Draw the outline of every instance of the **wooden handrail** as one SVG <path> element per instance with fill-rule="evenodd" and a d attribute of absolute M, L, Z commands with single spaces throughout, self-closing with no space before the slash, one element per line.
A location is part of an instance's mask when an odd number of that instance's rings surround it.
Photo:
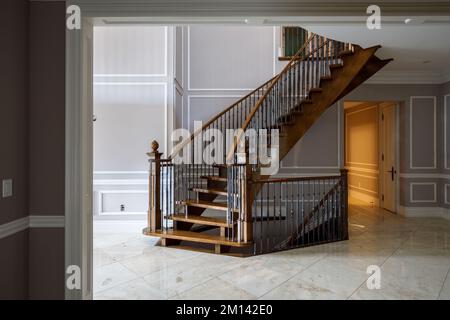
<path fill-rule="evenodd" d="M 252 110 L 247 117 L 244 123 L 233 144 L 232 149 L 231 147 L 227 158 L 227 162 L 231 160 L 239 142 L 246 130 L 252 119 L 261 106 L 263 102 L 271 91 L 277 82 L 280 80 L 281 76 L 291 69 L 291 68 L 294 63 L 298 63 L 305 60 L 305 56 L 299 56 L 305 50 L 312 40 L 316 35 L 312 34 L 308 39 L 292 58 L 289 62 L 283 69 L 276 77 L 275 79 L 267 89 L 265 93 L 257 102 Z M 325 38 L 324 39 L 323 43 L 312 51 L 308 53 L 308 57 L 315 53 L 319 50 L 327 43 L 332 40 Z"/>
<path fill-rule="evenodd" d="M 253 183 L 257 184 L 272 183 L 291 182 L 298 181 L 319 180 L 326 180 L 335 179 L 340 177 L 340 175 L 331 175 L 329 176 L 323 176 L 303 177 L 299 177 L 279 178 L 267 178 L 252 180 Z"/>
<path fill-rule="evenodd" d="M 263 88 L 277 77 L 279 75 L 276 75 L 264 83 L 254 90 L 250 92 L 219 113 L 212 118 L 205 124 L 199 129 L 192 133 L 192 135 L 176 146 L 176 149 L 172 150 L 171 154 L 169 155 L 168 159 L 172 159 L 174 155 L 175 155 L 180 151 L 189 143 L 194 140 L 195 137 L 209 127 L 212 123 L 218 119 L 223 115 L 232 109 L 250 96 Z"/>

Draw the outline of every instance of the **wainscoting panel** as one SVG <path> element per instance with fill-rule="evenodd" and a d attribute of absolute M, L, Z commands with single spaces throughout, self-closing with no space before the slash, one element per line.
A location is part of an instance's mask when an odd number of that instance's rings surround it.
<path fill-rule="evenodd" d="M 410 107 L 409 111 L 410 121 L 410 169 L 437 169 L 437 164 L 436 119 L 437 115 L 436 104 L 436 96 L 411 96 L 410 101 Z"/>

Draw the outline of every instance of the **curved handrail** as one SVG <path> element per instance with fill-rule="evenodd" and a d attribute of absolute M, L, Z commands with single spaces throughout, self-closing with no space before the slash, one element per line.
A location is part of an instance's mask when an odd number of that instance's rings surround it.
<path fill-rule="evenodd" d="M 326 46 L 330 44 L 338 45 L 342 43 L 313 33 L 304 44 L 296 53 L 289 62 L 277 76 L 275 79 L 267 89 L 265 93 L 257 102 L 247 117 L 241 129 L 233 142 L 232 146 L 229 150 L 226 161 L 230 161 L 232 159 L 237 147 L 241 142 L 242 137 L 257 113 L 261 108 L 264 101 L 266 101 L 276 85 L 280 82 L 283 76 L 288 74 L 292 68 L 296 66 L 302 62 L 307 61 L 310 57 L 314 57 L 318 51 L 323 49 Z M 313 40 L 322 42 L 319 45 L 308 52 L 307 50 Z M 329 56 L 325 58 L 335 58 L 335 56 Z"/>
<path fill-rule="evenodd" d="M 169 155 L 168 159 L 171 159 L 177 154 L 199 134 L 208 128 L 211 124 L 217 120 L 222 116 L 238 105 L 243 101 L 262 89 L 272 81 L 277 78 L 278 74 L 261 85 L 257 88 L 250 92 L 216 115 L 212 118 L 199 129 L 193 132 L 190 137 L 176 145 L 176 148 L 172 150 L 171 154 Z"/>
<path fill-rule="evenodd" d="M 242 136 L 249 125 L 252 119 L 261 106 L 263 102 L 267 97 L 274 87 L 277 82 L 281 79 L 282 75 L 287 73 L 287 71 L 291 69 L 293 65 L 305 60 L 305 56 L 302 54 L 310 44 L 312 40 L 316 35 L 312 33 L 311 35 L 301 48 L 292 57 L 289 62 L 278 75 L 266 91 L 266 92 L 257 102 L 252 110 L 249 114 L 247 118 L 237 136 L 231 148 L 227 157 L 227 161 L 231 160 L 236 149 Z M 323 37 L 324 41 L 321 45 L 308 54 L 309 57 L 314 54 L 324 46 L 328 42 L 332 40 Z"/>

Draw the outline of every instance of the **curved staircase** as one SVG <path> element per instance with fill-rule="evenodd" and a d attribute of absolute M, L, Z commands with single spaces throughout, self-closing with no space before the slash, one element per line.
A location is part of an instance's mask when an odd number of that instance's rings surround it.
<path fill-rule="evenodd" d="M 267 165 L 250 159 L 260 141 L 253 145 L 248 132 L 267 131 L 269 148 L 278 148 L 279 160 L 283 159 L 297 142 L 315 122 L 326 109 L 357 87 L 392 60 L 381 60 L 375 56 L 379 46 L 364 49 L 356 45 L 333 40 L 311 33 L 308 39 L 279 74 L 266 82 L 218 114 L 190 136 L 176 146 L 168 159 L 162 159 L 155 141 L 150 152 L 149 214 L 148 227 L 143 230 L 143 234 L 160 237 L 162 246 L 178 246 L 187 244 L 197 249 L 210 250 L 212 245 L 216 253 L 251 255 L 328 242 L 348 239 L 347 192 L 347 173 L 342 169 L 340 175 L 323 177 L 296 177 L 284 179 L 271 178 L 265 169 Z M 195 155 L 196 148 L 204 148 L 206 143 L 214 147 L 214 163 L 206 163 Z M 228 143 L 221 144 L 219 139 L 210 137 L 215 129 L 225 132 L 231 129 L 236 130 Z"/>

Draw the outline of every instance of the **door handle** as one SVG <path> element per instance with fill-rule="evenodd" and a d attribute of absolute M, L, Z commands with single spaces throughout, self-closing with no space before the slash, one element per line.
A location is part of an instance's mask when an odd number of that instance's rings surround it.
<path fill-rule="evenodd" d="M 392 169 L 386 172 L 390 172 L 391 174 L 391 178 L 393 182 L 394 180 L 394 174 L 396 174 L 396 170 L 395 172 L 393 165 L 391 168 Z"/>

